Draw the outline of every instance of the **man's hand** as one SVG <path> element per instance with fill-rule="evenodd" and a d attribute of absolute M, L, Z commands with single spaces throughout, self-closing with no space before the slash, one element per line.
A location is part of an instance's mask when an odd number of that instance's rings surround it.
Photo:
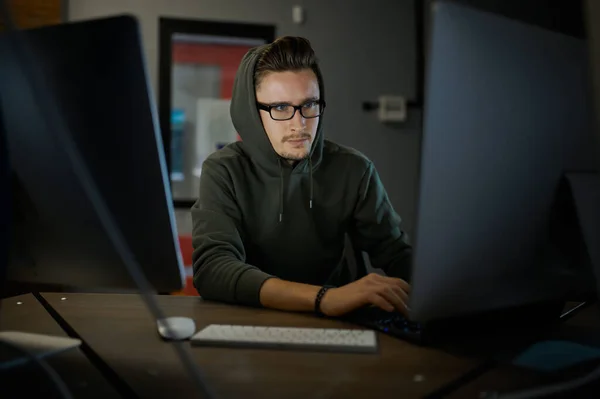
<path fill-rule="evenodd" d="M 339 316 L 368 305 L 374 305 L 382 309 L 390 312 L 395 310 L 399 311 L 408 317 L 408 309 L 407 304 L 410 291 L 410 285 L 405 281 L 399 278 L 387 277 L 372 273 L 354 282 L 338 288 L 333 288 L 328 290 L 323 297 L 321 301 L 321 310 L 325 315 L 333 317 Z"/>

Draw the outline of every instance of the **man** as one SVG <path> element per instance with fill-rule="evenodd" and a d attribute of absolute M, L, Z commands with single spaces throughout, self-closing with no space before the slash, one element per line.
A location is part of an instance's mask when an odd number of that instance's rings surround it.
<path fill-rule="evenodd" d="M 243 58 L 235 79 L 231 107 L 232 122 L 243 141 L 231 144 L 209 156 L 203 164 L 199 197 L 192 209 L 194 285 L 201 296 L 206 299 L 292 311 L 314 311 L 330 316 L 339 316 L 363 306 L 374 305 L 389 311 L 397 310 L 406 313 L 409 289 L 408 278 L 411 249 L 373 164 L 359 152 L 324 139 L 323 120 L 325 105 L 324 85 L 314 52 L 308 40 L 297 37 L 283 37 L 270 44 L 251 49 Z M 339 267 L 347 264 L 342 260 L 346 233 L 355 247 L 368 253 L 374 267 L 383 269 L 388 276 L 370 274 L 353 282 L 339 281 Z"/>

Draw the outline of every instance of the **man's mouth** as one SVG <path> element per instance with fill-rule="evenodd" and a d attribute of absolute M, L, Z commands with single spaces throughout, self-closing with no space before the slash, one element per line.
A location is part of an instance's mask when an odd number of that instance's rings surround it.
<path fill-rule="evenodd" d="M 306 135 L 305 136 L 289 138 L 285 141 L 295 144 L 302 143 L 308 140 L 310 140 L 310 136 Z"/>

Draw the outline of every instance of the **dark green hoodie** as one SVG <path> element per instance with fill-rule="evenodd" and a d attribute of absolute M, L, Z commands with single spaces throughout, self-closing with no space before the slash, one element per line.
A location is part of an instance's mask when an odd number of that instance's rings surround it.
<path fill-rule="evenodd" d="M 256 62 L 265 45 L 251 50 L 243 58 L 235 79 L 230 112 L 234 126 L 242 139 L 210 155 L 203 163 L 198 200 L 192 208 L 194 285 L 204 299 L 258 306 L 261 285 L 270 277 L 314 285 L 332 284 L 339 285 L 349 282 L 340 280 L 340 267 L 347 265 L 342 259 L 346 232 L 355 246 L 369 254 L 372 265 L 392 275 L 407 279 L 410 268 L 410 247 L 400 226 L 401 219 L 394 211 L 373 164 L 359 152 L 324 139 L 322 115 L 309 157 L 293 166 L 281 159 L 274 150 L 265 132 L 257 109 L 253 76 Z M 324 101 L 323 77 L 317 72 L 321 96 Z"/>

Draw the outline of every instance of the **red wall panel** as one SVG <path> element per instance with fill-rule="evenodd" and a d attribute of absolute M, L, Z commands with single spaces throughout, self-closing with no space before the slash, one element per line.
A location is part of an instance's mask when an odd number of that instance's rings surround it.
<path fill-rule="evenodd" d="M 173 63 L 186 64 L 199 64 L 218 65 L 221 69 L 221 98 L 230 99 L 232 95 L 232 90 L 236 72 L 243 57 L 250 47 L 246 46 L 239 46 L 197 43 L 179 43 L 175 42 L 172 47 L 172 57 Z"/>

